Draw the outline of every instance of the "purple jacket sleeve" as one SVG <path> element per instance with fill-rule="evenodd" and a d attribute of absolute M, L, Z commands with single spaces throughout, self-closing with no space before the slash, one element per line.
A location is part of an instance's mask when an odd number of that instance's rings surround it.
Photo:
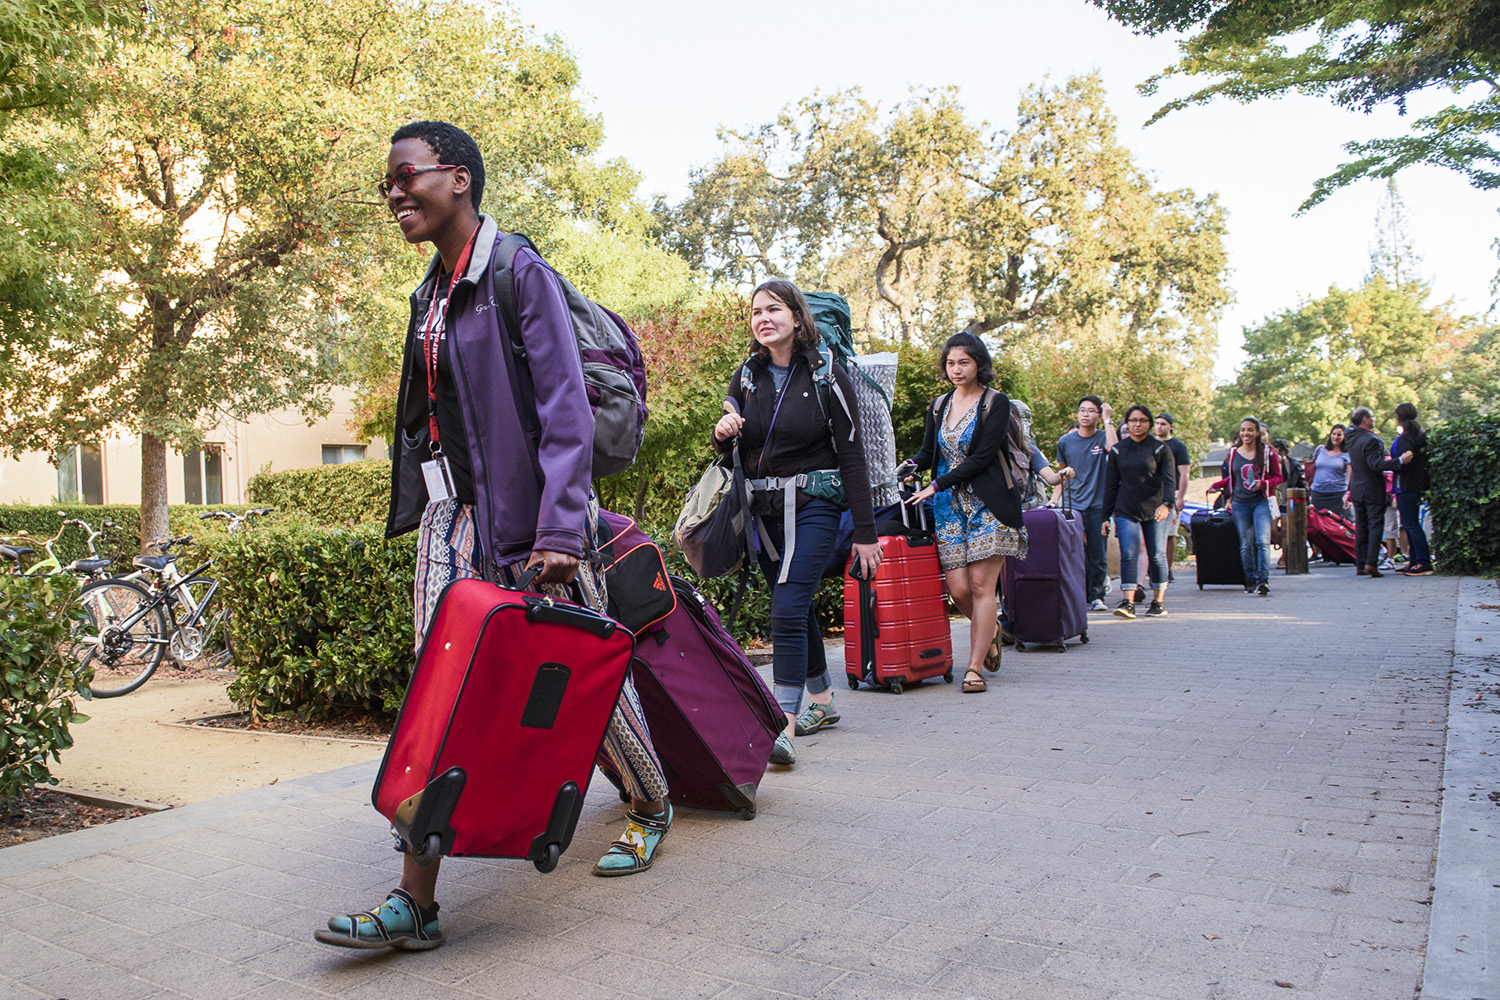
<path fill-rule="evenodd" d="M 581 364 L 564 293 L 553 271 L 528 249 L 518 252 L 514 264 L 515 295 L 520 321 L 520 337 L 526 352 L 534 390 L 539 429 L 538 456 L 541 497 L 534 548 L 584 557 L 583 530 L 590 487 L 594 428 L 592 412 L 587 403 Z"/>

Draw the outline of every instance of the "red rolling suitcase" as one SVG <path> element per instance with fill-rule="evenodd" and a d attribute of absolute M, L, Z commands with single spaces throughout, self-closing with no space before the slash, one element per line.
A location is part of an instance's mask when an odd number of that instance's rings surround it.
<path fill-rule="evenodd" d="M 1338 515 L 1316 507 L 1308 507 L 1307 539 L 1328 560 L 1336 564 L 1357 563 L 1355 542 L 1356 534 L 1354 523 Z"/>
<path fill-rule="evenodd" d="M 1088 643 L 1083 520 L 1070 506 L 1070 491 L 1064 489 L 1064 508 L 1040 507 L 1023 512 L 1028 539 L 1028 554 L 1024 560 L 1006 559 L 1002 573 L 1002 588 L 1017 652 L 1034 645 L 1050 645 L 1060 652 L 1066 651 L 1066 639 L 1077 636 L 1080 642 Z"/>
<path fill-rule="evenodd" d="M 947 618 L 943 575 L 937 554 L 935 535 L 925 524 L 925 508 L 918 504 L 915 528 L 908 522 L 904 533 L 880 536 L 883 563 L 874 582 L 853 576 L 853 556 L 845 568 L 844 591 L 845 658 L 847 679 L 851 689 L 857 689 L 861 681 L 900 694 L 906 685 L 941 675 L 950 684 L 954 673 L 950 623 Z M 900 504 L 902 520 L 907 523 L 909 506 Z"/>
<path fill-rule="evenodd" d="M 441 855 L 527 858 L 542 872 L 550 871 L 571 841 L 595 761 L 634 651 L 632 633 L 611 619 L 578 605 L 467 578 L 448 585 L 440 599 L 372 791 L 372 802 L 411 846 L 418 863 L 428 864 Z"/>
<path fill-rule="evenodd" d="M 786 717 L 736 641 L 725 631 L 713 606 L 691 583 L 674 575 L 670 580 L 677 599 L 673 613 L 639 632 L 632 675 L 674 805 L 735 812 L 745 819 L 755 818 L 757 785 L 765 774 L 775 738 L 786 726 Z M 629 799 L 618 778 L 602 760 L 599 767 L 621 793 L 622 800 Z"/>

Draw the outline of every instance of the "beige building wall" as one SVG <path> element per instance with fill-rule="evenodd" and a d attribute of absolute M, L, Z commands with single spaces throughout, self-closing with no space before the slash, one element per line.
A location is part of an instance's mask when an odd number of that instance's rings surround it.
<path fill-rule="evenodd" d="M 275 411 L 244 422 L 229 421 L 204 432 L 205 445 L 222 445 L 221 460 L 223 503 L 245 504 L 248 480 L 260 471 L 281 471 L 324 464 L 324 447 L 338 449 L 340 459 L 348 460 L 361 450 L 365 458 L 385 459 L 387 442 L 378 438 L 365 447 L 358 444 L 348 426 L 353 416 L 353 395 L 349 389 L 332 390 L 333 409 L 328 416 L 309 425 L 295 410 Z M 0 503 L 50 503 L 59 495 L 59 472 L 46 453 L 35 452 L 0 461 Z M 141 455 L 138 435 L 110 435 L 101 442 L 102 501 L 108 504 L 139 504 L 141 491 Z M 186 503 L 185 460 L 181 454 L 169 451 L 167 459 L 168 502 Z"/>

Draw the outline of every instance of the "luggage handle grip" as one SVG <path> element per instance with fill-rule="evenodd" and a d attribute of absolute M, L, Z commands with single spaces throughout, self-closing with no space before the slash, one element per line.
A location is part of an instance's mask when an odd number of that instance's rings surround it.
<path fill-rule="evenodd" d="M 526 595 L 525 600 L 527 607 L 525 617 L 528 622 L 557 623 L 581 628 L 603 639 L 608 639 L 618 627 L 616 622 L 585 608 L 556 602 L 549 598 Z"/>

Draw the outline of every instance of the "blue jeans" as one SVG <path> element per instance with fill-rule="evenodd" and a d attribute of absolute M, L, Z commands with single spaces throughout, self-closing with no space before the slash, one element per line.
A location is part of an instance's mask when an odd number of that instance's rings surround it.
<path fill-rule="evenodd" d="M 1408 536 L 1410 561 L 1407 565 L 1430 565 L 1430 554 L 1428 541 L 1420 521 L 1420 511 L 1422 500 L 1420 493 L 1398 493 L 1396 500 L 1402 528 L 1406 530 Z"/>
<path fill-rule="evenodd" d="M 1272 519 L 1269 504 L 1265 497 L 1252 501 L 1233 501 L 1231 511 L 1239 534 L 1241 559 L 1247 588 L 1269 583 L 1269 556 Z"/>
<path fill-rule="evenodd" d="M 1083 523 L 1085 538 L 1086 599 L 1090 604 L 1097 600 L 1102 600 L 1107 592 L 1108 564 L 1107 538 L 1101 533 L 1104 522 L 1103 508 L 1086 508 L 1079 511 Z"/>
<path fill-rule="evenodd" d="M 1144 540 L 1148 561 L 1150 582 L 1152 590 L 1164 590 L 1167 584 L 1168 571 L 1166 557 L 1167 529 L 1171 520 L 1140 522 L 1117 515 L 1114 522 L 1121 553 L 1121 573 L 1122 589 L 1128 591 L 1136 589 L 1139 578 L 1137 559 Z"/>
<path fill-rule="evenodd" d="M 771 592 L 771 635 L 773 646 L 773 686 L 776 700 L 785 712 L 798 713 L 804 688 L 810 693 L 824 692 L 830 688 L 823 637 L 816 617 L 815 596 L 838 529 L 840 509 L 829 501 L 810 500 L 796 512 L 796 544 L 787 581 L 779 584 L 780 562 L 772 563 L 763 550 L 757 558 Z M 761 517 L 761 521 L 780 552 L 783 548 L 783 518 Z"/>

